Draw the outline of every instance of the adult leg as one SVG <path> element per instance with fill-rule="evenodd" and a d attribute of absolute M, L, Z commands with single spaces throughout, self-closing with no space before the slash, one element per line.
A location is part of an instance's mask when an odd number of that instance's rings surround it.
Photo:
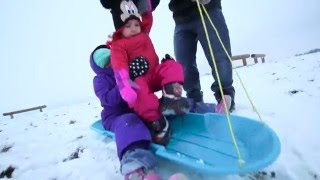
<path fill-rule="evenodd" d="M 203 101 L 199 76 L 199 73 L 196 62 L 196 58 L 197 44 L 196 33 L 194 30 L 194 22 L 188 22 L 190 23 L 178 24 L 176 25 L 174 33 L 174 50 L 175 56 L 178 62 L 180 62 L 183 68 L 184 80 L 185 80 L 183 85 L 184 89 L 187 93 L 187 97 L 192 99 L 196 102 L 201 102 Z"/>
<path fill-rule="evenodd" d="M 207 27 L 211 46 L 213 48 L 214 58 L 216 63 L 224 94 L 231 96 L 232 100 L 232 106 L 234 106 L 234 102 L 235 92 L 233 85 L 232 69 L 232 65 L 227 55 L 219 41 L 217 35 L 214 30 L 207 18 L 206 18 L 205 22 Z M 210 17 L 214 24 L 217 29 L 221 39 L 226 49 L 231 57 L 231 48 L 230 43 L 229 32 L 221 9 L 214 8 L 209 11 Z M 202 46 L 207 59 L 212 69 L 212 74 L 215 81 L 214 82 L 211 87 L 211 89 L 214 93 L 216 99 L 219 103 L 221 100 L 221 95 L 216 74 L 210 52 L 208 44 L 202 23 L 199 17 L 198 26 L 198 37 L 200 42 Z"/>

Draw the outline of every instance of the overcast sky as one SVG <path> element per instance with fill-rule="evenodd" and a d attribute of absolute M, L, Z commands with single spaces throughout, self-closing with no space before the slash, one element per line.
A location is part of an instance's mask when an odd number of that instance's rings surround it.
<path fill-rule="evenodd" d="M 62 105 L 94 96 L 92 86 L 93 73 L 89 65 L 88 57 L 90 53 L 96 46 L 105 42 L 107 35 L 114 30 L 110 13 L 101 6 L 99 1 L 57 0 L 53 1 L 33 0 L 28 1 L 8 0 L 1 0 L 0 5 L 0 22 L 1 26 L 0 41 L 0 79 L 1 85 L 0 102 L 0 113 L 45 104 L 52 106 Z M 230 33 L 233 55 L 248 53 L 265 53 L 269 59 L 274 59 L 291 56 L 315 48 L 320 48 L 320 9 L 320 0 L 295 1 L 285 0 L 280 1 L 272 0 L 267 1 L 245 0 L 239 1 L 223 0 L 223 9 Z M 173 54 L 173 36 L 174 24 L 167 6 L 167 1 L 162 1 L 154 14 L 154 24 L 151 35 L 157 51 L 160 58 L 166 53 Z M 202 51 L 198 51 L 199 67 L 208 68 Z"/>

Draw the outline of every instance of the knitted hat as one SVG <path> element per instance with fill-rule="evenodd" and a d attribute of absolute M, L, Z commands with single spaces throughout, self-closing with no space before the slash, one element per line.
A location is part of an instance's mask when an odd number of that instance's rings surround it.
<path fill-rule="evenodd" d="M 131 0 L 138 6 L 138 10 L 141 15 L 147 11 L 154 11 L 159 4 L 160 0 Z M 108 9 L 114 9 L 114 7 L 119 7 L 119 4 L 120 0 L 100 0 L 101 5 L 105 8 Z"/>
<path fill-rule="evenodd" d="M 136 19 L 140 21 L 140 15 L 138 12 L 137 6 L 136 6 L 132 0 L 123 0 L 120 2 L 121 3 L 116 5 L 111 8 L 111 12 L 113 17 L 114 25 L 116 30 L 120 29 L 120 28 L 130 20 L 132 19 Z"/>
<path fill-rule="evenodd" d="M 93 54 L 93 59 L 96 65 L 100 67 L 100 68 L 104 68 L 106 65 L 110 63 L 110 49 L 109 49 L 105 47 L 101 47 L 97 49 L 96 49 Z"/>

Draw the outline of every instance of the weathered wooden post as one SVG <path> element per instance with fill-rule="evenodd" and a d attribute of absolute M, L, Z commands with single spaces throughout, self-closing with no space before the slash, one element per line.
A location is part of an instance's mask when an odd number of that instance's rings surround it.
<path fill-rule="evenodd" d="M 257 63 L 258 63 L 258 58 L 261 58 L 263 64 L 264 62 L 265 64 L 265 56 L 267 55 L 263 54 L 251 54 L 251 58 L 254 58 L 254 62 Z"/>
<path fill-rule="evenodd" d="M 22 109 L 22 110 L 15 111 L 4 113 L 3 112 L 3 116 L 8 116 L 9 114 L 12 120 L 14 117 L 13 115 L 16 114 L 30 111 L 39 109 L 41 113 L 42 111 L 42 109 L 47 107 L 46 105 L 42 105 L 42 106 L 35 107 L 26 109 Z"/>
<path fill-rule="evenodd" d="M 238 55 L 232 56 L 232 59 L 233 61 L 238 60 L 242 60 L 243 64 L 243 66 L 247 66 L 247 63 L 246 58 L 249 58 L 250 56 L 250 54 L 241 54 L 243 55 Z"/>

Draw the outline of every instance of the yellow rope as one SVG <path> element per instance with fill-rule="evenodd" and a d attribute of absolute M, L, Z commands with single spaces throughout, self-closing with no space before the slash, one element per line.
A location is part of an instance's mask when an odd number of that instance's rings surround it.
<path fill-rule="evenodd" d="M 230 62 L 232 65 L 232 60 L 221 39 L 219 33 L 211 19 L 205 7 L 204 6 L 203 4 L 202 7 L 209 20 L 209 21 L 215 32 L 216 33 L 220 43 L 222 46 L 226 54 L 227 55 Z M 243 88 L 248 99 L 254 111 L 257 115 L 258 116 L 260 121 L 263 123 L 265 123 L 262 120 L 261 116 L 254 104 L 250 97 L 248 92 L 247 89 L 246 89 L 244 84 L 237 71 L 235 70 L 237 76 L 241 84 L 242 88 Z"/>
<path fill-rule="evenodd" d="M 199 0 L 197 0 L 197 4 L 201 19 L 204 29 L 210 52 L 211 57 L 213 62 L 215 71 L 217 78 L 218 83 L 222 98 L 223 104 L 224 106 L 227 119 L 230 133 L 238 156 L 238 159 L 239 167 L 242 167 L 242 160 L 240 151 L 234 134 L 231 122 L 229 111 L 228 107 L 227 107 L 223 92 L 221 83 L 220 78 L 215 60 L 209 37 L 205 23 L 201 8 L 199 2 Z M 220 40 L 220 37 L 219 38 Z"/>

